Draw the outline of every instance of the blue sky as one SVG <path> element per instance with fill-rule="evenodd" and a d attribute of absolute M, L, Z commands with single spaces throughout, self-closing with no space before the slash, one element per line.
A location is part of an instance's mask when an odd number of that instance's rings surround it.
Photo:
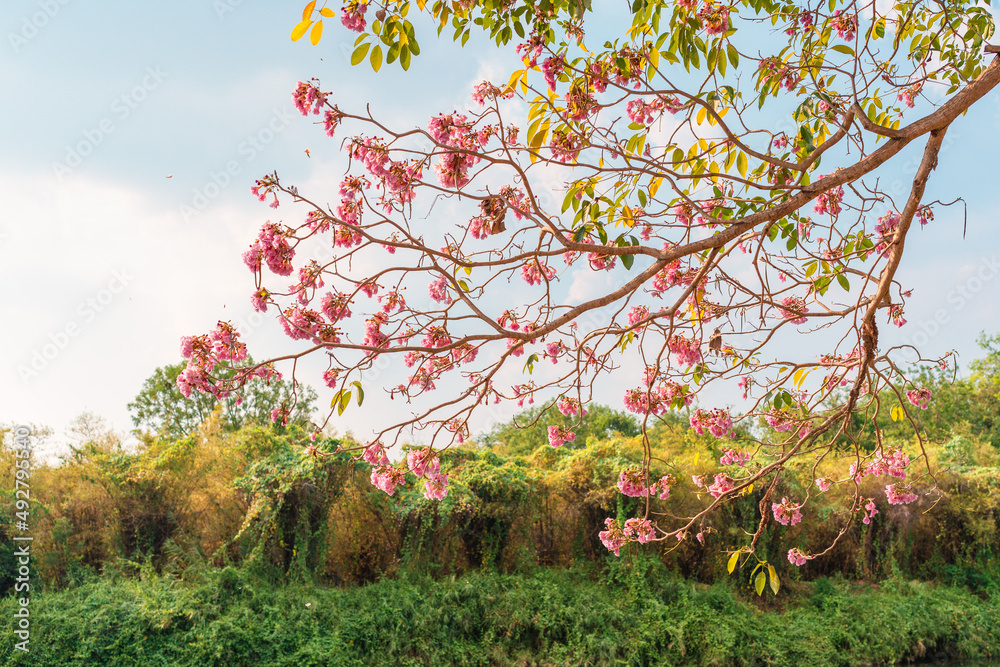
<path fill-rule="evenodd" d="M 179 361 L 179 337 L 208 331 L 220 317 L 241 325 L 257 358 L 294 349 L 281 335 L 278 323 L 251 318 L 252 279 L 239 257 L 271 213 L 249 194 L 253 180 L 274 169 L 291 182 L 327 185 L 331 199 L 346 165 L 338 143 L 293 111 L 290 95 L 296 81 L 316 76 L 343 106 L 370 106 L 374 113 L 393 127 L 422 126 L 431 115 L 467 104 L 470 87 L 485 76 L 507 73 L 518 61 L 475 35 L 465 48 L 436 40 L 425 25 L 420 54 L 407 74 L 390 65 L 377 74 L 348 63 L 353 37 L 332 20 L 320 46 L 291 42 L 288 36 L 304 2 L 254 3 L 232 0 L 118 4 L 51 0 L 7 3 L 0 22 L 0 147 L 0 269 L 7 289 L 0 306 L 3 354 L 0 370 L 0 422 L 35 422 L 53 427 L 59 441 L 67 424 L 85 409 L 102 416 L 119 432 L 132 428 L 126 407 L 155 367 Z M 969 229 L 962 240 L 962 206 L 939 210 L 937 221 L 911 235 L 899 278 L 915 292 L 906 312 L 910 324 L 888 336 L 888 341 L 919 341 L 932 354 L 956 348 L 966 363 L 977 356 L 975 337 L 981 331 L 1000 332 L 1000 249 L 995 155 L 1000 154 L 1000 94 L 994 92 L 953 126 L 928 190 L 929 199 L 966 199 Z M 349 414 L 341 427 L 359 432 L 387 406 L 371 399 L 365 409 Z M 908 189 L 914 165 L 898 164 L 884 175 Z M 625 388 L 609 384 L 608 402 Z"/>

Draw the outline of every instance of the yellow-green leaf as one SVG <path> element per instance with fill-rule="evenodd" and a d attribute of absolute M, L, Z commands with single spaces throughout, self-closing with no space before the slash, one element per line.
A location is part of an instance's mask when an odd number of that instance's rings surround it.
<path fill-rule="evenodd" d="M 761 571 L 755 576 L 754 587 L 759 597 L 762 593 L 766 582 L 765 572 Z"/>
<path fill-rule="evenodd" d="M 770 587 L 773 593 L 777 595 L 780 585 L 779 579 L 773 566 L 769 564 L 768 566 L 768 570 Z"/>
<path fill-rule="evenodd" d="M 380 70 L 383 60 L 383 54 L 382 49 L 380 45 L 376 45 L 376 47 L 372 51 L 370 57 L 370 61 L 373 71 L 377 72 Z"/>
<path fill-rule="evenodd" d="M 302 38 L 313 22 L 311 19 L 305 19 L 293 28 L 291 35 L 291 41 L 296 42 Z"/>
<path fill-rule="evenodd" d="M 741 552 L 737 551 L 730 556 L 727 566 L 728 573 L 732 574 L 738 562 L 738 559 Z"/>

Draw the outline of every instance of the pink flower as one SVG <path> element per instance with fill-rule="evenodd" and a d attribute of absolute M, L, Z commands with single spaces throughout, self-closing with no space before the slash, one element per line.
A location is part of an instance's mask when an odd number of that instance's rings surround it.
<path fill-rule="evenodd" d="M 425 480 L 425 485 L 424 498 L 431 499 L 441 500 L 448 495 L 448 474 L 431 472 Z"/>
<path fill-rule="evenodd" d="M 448 293 L 448 285 L 446 277 L 441 276 L 430 284 L 428 289 L 430 295 L 433 300 L 442 303 L 449 304 L 452 300 Z"/>
<path fill-rule="evenodd" d="M 790 320 L 792 324 L 804 324 L 808 319 L 801 314 L 808 312 L 808 310 L 803 299 L 795 296 L 788 296 L 783 299 L 782 303 L 785 307 L 780 309 L 782 316 L 786 319 Z"/>
<path fill-rule="evenodd" d="M 857 15 L 844 15 L 840 9 L 834 12 L 831 22 L 831 27 L 837 30 L 838 36 L 847 41 L 853 41 L 857 28 Z"/>
<path fill-rule="evenodd" d="M 913 492 L 912 488 L 904 484 L 889 484 L 885 488 L 887 499 L 890 504 L 908 504 L 918 500 L 918 495 Z"/>
<path fill-rule="evenodd" d="M 920 389 L 910 390 L 906 392 L 907 398 L 910 403 L 924 410 L 929 408 L 928 403 L 931 397 L 931 390 L 925 387 L 921 387 Z"/>
<path fill-rule="evenodd" d="M 389 465 L 379 465 L 372 468 L 370 476 L 370 481 L 375 487 L 389 495 L 393 495 L 396 486 L 405 484 L 404 474 L 401 470 Z"/>
<path fill-rule="evenodd" d="M 616 556 L 620 555 L 620 548 L 625 545 L 629 540 L 622 529 L 621 524 L 616 520 L 607 517 L 605 521 L 606 530 L 599 533 L 599 538 L 607 549 L 614 552 Z"/>
<path fill-rule="evenodd" d="M 619 481 L 617 485 L 622 494 L 631 497 L 646 497 L 649 493 L 649 488 L 645 487 L 645 474 L 641 468 L 626 468 L 621 472 Z"/>
<path fill-rule="evenodd" d="M 797 566 L 801 566 L 805 564 L 808 558 L 805 553 L 798 548 L 789 549 L 788 556 L 787 555 L 789 562 Z"/>
<path fill-rule="evenodd" d="M 752 458 L 752 454 L 748 451 L 741 451 L 734 448 L 726 448 L 720 460 L 720 465 L 736 465 L 741 467 Z"/>
<path fill-rule="evenodd" d="M 867 525 L 871 523 L 871 519 L 878 513 L 878 511 L 874 503 L 874 499 L 869 498 L 867 503 L 863 506 L 863 510 L 864 516 L 862 522 Z"/>
<path fill-rule="evenodd" d="M 423 476 L 429 471 L 432 473 L 438 473 L 440 469 L 439 457 L 432 449 L 426 447 L 419 449 L 412 449 L 407 452 L 407 465 L 414 474 L 419 477 Z"/>
<path fill-rule="evenodd" d="M 787 498 L 782 498 L 781 503 L 772 503 L 772 510 L 775 520 L 784 525 L 795 525 L 801 521 L 802 517 L 800 510 L 801 505 L 790 503 Z"/>
<path fill-rule="evenodd" d="M 717 408 L 709 412 L 703 409 L 698 409 L 690 416 L 689 421 L 692 428 L 700 435 L 704 434 L 706 430 L 712 435 L 720 438 L 725 436 L 730 438 L 734 436 L 733 423 L 728 411 L 720 408 Z"/>
<path fill-rule="evenodd" d="M 342 7 L 341 22 L 348 29 L 355 32 L 360 33 L 364 31 L 366 27 L 366 22 L 364 15 L 368 7 L 367 1 L 349 0 L 347 4 Z"/>
<path fill-rule="evenodd" d="M 814 211 L 819 214 L 829 214 L 835 216 L 841 212 L 841 208 L 840 203 L 843 196 L 843 186 L 838 186 L 835 190 L 833 189 L 822 192 L 818 197 L 814 206 Z"/>
<path fill-rule="evenodd" d="M 735 486 L 733 482 L 729 476 L 725 474 L 718 474 L 714 476 L 714 481 L 712 485 L 708 487 L 708 491 L 713 497 L 718 498 L 732 490 Z"/>
<path fill-rule="evenodd" d="M 816 483 L 821 492 L 826 492 L 830 487 L 832 483 L 831 480 L 824 478 L 820 478 L 816 480 Z"/>
<path fill-rule="evenodd" d="M 626 520 L 623 532 L 627 538 L 635 539 L 639 544 L 643 544 L 655 538 L 655 530 L 652 525 L 650 520 L 644 520 L 636 518 Z"/>
<path fill-rule="evenodd" d="M 700 342 L 685 337 L 679 334 L 674 334 L 668 341 L 668 345 L 670 352 L 674 354 L 676 361 L 679 366 L 694 366 L 702 362 L 702 356 L 700 348 Z"/>
<path fill-rule="evenodd" d="M 563 415 L 568 417 L 575 416 L 579 413 L 581 417 L 586 416 L 587 412 L 581 405 L 578 399 L 564 396 L 560 398 L 558 405 L 558 409 Z"/>
<path fill-rule="evenodd" d="M 559 447 L 565 443 L 575 440 L 576 436 L 574 432 L 563 426 L 557 426 L 553 425 L 548 427 L 548 437 L 550 446 L 554 447 Z"/>
<path fill-rule="evenodd" d="M 362 454 L 362 459 L 373 466 L 384 465 L 388 465 L 390 461 L 387 456 L 385 448 L 379 441 L 367 444 Z"/>
<path fill-rule="evenodd" d="M 666 500 L 669 498 L 670 494 L 671 485 L 675 483 L 675 478 L 671 475 L 665 475 L 655 482 L 649 487 L 649 491 L 655 493 L 659 492 L 658 498 L 662 500 Z"/>
<path fill-rule="evenodd" d="M 556 270 L 539 261 L 535 260 L 527 263 L 522 266 L 521 274 L 523 279 L 531 286 L 542 284 L 543 276 L 547 283 L 552 280 L 556 274 Z"/>

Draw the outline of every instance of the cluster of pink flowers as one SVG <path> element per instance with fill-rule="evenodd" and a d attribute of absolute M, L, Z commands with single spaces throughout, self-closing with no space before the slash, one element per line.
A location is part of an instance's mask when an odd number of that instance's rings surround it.
<path fill-rule="evenodd" d="M 178 376 L 176 383 L 183 396 L 189 397 L 193 389 L 221 398 L 229 395 L 229 391 L 218 386 L 211 377 L 211 372 L 220 361 L 229 362 L 238 362 L 246 359 L 246 346 L 238 340 L 239 334 L 230 323 L 219 321 L 215 330 L 207 335 L 181 337 L 181 352 L 183 357 L 189 360 L 187 366 Z M 254 377 L 268 379 L 281 377 L 269 364 L 251 372 L 244 371 L 237 379 L 245 381 Z"/>
<path fill-rule="evenodd" d="M 913 492 L 912 488 L 904 484 L 889 484 L 885 488 L 887 499 L 890 504 L 908 504 L 918 500 L 918 495 Z"/>
<path fill-rule="evenodd" d="M 382 311 L 374 314 L 369 318 L 365 320 L 364 329 L 365 335 L 362 344 L 366 346 L 381 348 L 388 347 L 389 339 L 387 335 L 381 331 L 381 327 L 388 322 L 388 317 Z"/>
<path fill-rule="evenodd" d="M 648 495 L 650 489 L 645 486 L 645 472 L 640 468 L 630 467 L 622 471 L 617 486 L 622 494 L 631 497 L 644 497 Z"/>
<path fill-rule="evenodd" d="M 831 22 L 831 27 L 837 30 L 838 36 L 847 41 L 853 40 L 857 31 L 858 23 L 857 15 L 853 14 L 850 15 L 842 13 L 841 9 L 834 12 Z"/>
<path fill-rule="evenodd" d="M 880 450 L 872 462 L 866 466 L 858 473 L 856 463 L 852 463 L 848 472 L 859 482 L 866 476 L 890 476 L 905 480 L 906 476 L 905 468 L 910 464 L 910 458 L 900 447 L 887 452 Z"/>
<path fill-rule="evenodd" d="M 771 144 L 775 149 L 780 150 L 784 149 L 788 144 L 788 138 L 783 132 L 782 134 L 775 136 L 772 140 Z"/>
<path fill-rule="evenodd" d="M 898 94 L 897 99 L 903 102 L 910 108 L 914 108 L 916 96 L 920 93 L 922 87 L 922 83 L 917 83 Z"/>
<path fill-rule="evenodd" d="M 320 92 L 317 86 L 310 82 L 306 82 L 298 81 L 296 88 L 292 94 L 293 102 L 297 110 L 304 116 L 308 116 L 310 112 L 315 115 L 319 115 L 329 93 Z"/>
<path fill-rule="evenodd" d="M 584 85 L 575 84 L 569 89 L 565 95 L 566 107 L 566 116 L 569 120 L 576 121 L 580 121 L 584 120 L 591 115 L 597 112 L 600 107 L 592 92 Z"/>
<path fill-rule="evenodd" d="M 918 208 L 916 212 L 916 216 L 918 219 L 921 226 L 922 227 L 934 220 L 934 216 L 933 211 L 930 205 L 925 205 Z"/>
<path fill-rule="evenodd" d="M 311 339 L 315 344 L 334 343 L 340 342 L 337 330 L 334 326 L 324 321 L 320 313 L 310 309 L 297 307 L 288 307 L 282 314 L 281 324 L 286 335 L 294 340 Z"/>
<path fill-rule="evenodd" d="M 633 99 L 627 104 L 626 113 L 629 119 L 634 123 L 645 126 L 650 125 L 665 112 L 676 113 L 682 106 L 678 98 L 673 96 L 658 95 L 648 102 L 643 99 Z"/>
<path fill-rule="evenodd" d="M 559 162 L 568 163 L 575 161 L 580 152 L 584 146 L 582 138 L 576 133 L 558 129 L 552 132 L 549 148 L 552 150 L 553 159 Z"/>
<path fill-rule="evenodd" d="M 406 459 L 408 467 L 413 474 L 419 477 L 423 477 L 428 471 L 435 473 L 440 472 L 440 461 L 438 455 L 429 447 L 408 450 Z"/>
<path fill-rule="evenodd" d="M 707 34 L 712 35 L 722 34 L 728 31 L 730 27 L 728 7 L 721 5 L 717 5 L 709 0 L 702 7 L 698 14 L 699 17 L 702 21 Z"/>
<path fill-rule="evenodd" d="M 392 201 L 404 204 L 412 201 L 415 195 L 414 185 L 422 176 L 421 162 L 414 160 L 407 162 L 390 160 L 388 148 L 377 138 L 356 137 L 349 146 L 349 154 L 352 160 L 359 160 L 370 174 L 378 179 L 382 186 L 390 193 L 390 197 L 385 203 L 386 209 L 391 209 Z"/>
<path fill-rule="evenodd" d="M 543 61 L 541 69 L 545 80 L 548 86 L 550 91 L 555 91 L 558 76 L 562 73 L 566 65 L 563 54 L 558 54 Z"/>
<path fill-rule="evenodd" d="M 558 409 L 563 415 L 568 417 L 575 416 L 579 414 L 581 418 L 587 414 L 587 410 L 582 407 L 578 399 L 564 396 L 560 398 L 558 405 Z"/>
<path fill-rule="evenodd" d="M 616 520 L 611 518 L 606 518 L 605 523 L 606 530 L 600 532 L 599 537 L 603 544 L 608 550 L 613 552 L 616 556 L 620 555 L 620 548 L 630 541 L 625 534 L 620 523 Z"/>
<path fill-rule="evenodd" d="M 629 411 L 639 414 L 646 414 L 661 415 L 668 411 L 676 403 L 683 405 L 689 405 L 693 399 L 687 392 L 687 386 L 673 382 L 664 382 L 653 388 L 639 388 L 627 390 L 624 397 L 624 405 Z"/>
<path fill-rule="evenodd" d="M 782 498 L 781 503 L 772 503 L 772 510 L 775 520 L 783 525 L 790 525 L 794 526 L 802 520 L 802 515 L 800 511 L 801 505 L 792 503 L 786 498 Z"/>
<path fill-rule="evenodd" d="M 561 425 L 552 425 L 548 427 L 548 438 L 550 446 L 554 447 L 559 447 L 567 442 L 571 442 L 576 439 L 576 433 L 566 427 Z"/>
<path fill-rule="evenodd" d="M 662 500 L 668 499 L 670 495 L 671 486 L 677 482 L 672 475 L 665 475 L 655 482 L 649 487 L 649 492 L 656 494 L 658 493 L 658 498 Z"/>
<path fill-rule="evenodd" d="M 862 521 L 864 524 L 869 525 L 874 516 L 879 513 L 874 502 L 874 498 L 868 498 L 862 509 L 864 514 Z"/>
<path fill-rule="evenodd" d="M 732 479 L 725 473 L 715 474 L 713 484 L 708 487 L 708 491 L 713 497 L 718 498 L 731 491 L 736 487 Z"/>
<path fill-rule="evenodd" d="M 825 191 L 819 194 L 814 205 L 814 211 L 819 214 L 829 214 L 836 217 L 841 211 L 841 203 L 843 196 L 843 186 L 837 186 L 837 188 Z"/>
<path fill-rule="evenodd" d="M 761 86 L 765 86 L 777 81 L 778 86 L 790 91 L 802 80 L 797 69 L 792 67 L 775 56 L 771 56 L 761 60 L 758 66 L 758 72 L 760 79 Z M 778 146 L 779 149 L 784 146 Z"/>
<path fill-rule="evenodd" d="M 522 277 L 528 285 L 540 285 L 543 280 L 550 281 L 555 277 L 556 273 L 555 269 L 539 261 L 535 260 L 527 263 L 522 266 L 521 273 Z"/>
<path fill-rule="evenodd" d="M 789 550 L 788 555 L 787 555 L 789 562 L 797 566 L 801 566 L 805 564 L 808 558 L 806 554 L 798 548 L 793 548 Z"/>
<path fill-rule="evenodd" d="M 779 309 L 784 318 L 790 320 L 792 324 L 802 324 L 806 322 L 807 318 L 801 314 L 808 312 L 805 302 L 802 298 L 794 296 L 788 296 L 783 299 L 782 303 L 784 307 Z"/>
<path fill-rule="evenodd" d="M 693 339 L 689 339 L 684 336 L 679 334 L 675 334 L 668 339 L 668 346 L 678 365 L 684 367 L 694 366 L 702 362 L 702 355 L 700 347 L 700 342 Z"/>
<path fill-rule="evenodd" d="M 367 25 L 364 16 L 367 10 L 368 6 L 367 0 L 349 0 L 347 4 L 342 7 L 341 22 L 349 30 L 359 33 L 363 32 Z"/>
<path fill-rule="evenodd" d="M 349 308 L 351 302 L 349 296 L 341 292 L 328 292 L 321 300 L 321 308 L 323 312 L 332 323 L 336 324 L 339 320 L 349 318 L 352 314 Z"/>
<path fill-rule="evenodd" d="M 744 450 L 740 450 L 733 448 L 727 448 L 720 458 L 720 465 L 736 465 L 740 467 L 744 466 L 747 462 L 751 460 L 752 456 L 751 452 Z"/>
<path fill-rule="evenodd" d="M 443 275 L 430 283 L 428 289 L 430 297 L 437 302 L 447 304 L 451 303 L 452 299 L 448 292 L 448 284 L 447 280 Z"/>
<path fill-rule="evenodd" d="M 805 10 L 804 12 L 800 12 L 795 15 L 791 24 L 785 32 L 789 35 L 795 35 L 800 28 L 806 30 L 812 26 L 814 22 L 813 14 Z"/>
<path fill-rule="evenodd" d="M 880 236 L 874 250 L 884 256 L 888 256 L 890 251 L 891 244 L 902 218 L 895 211 L 890 211 L 878 218 L 875 230 Z"/>
<path fill-rule="evenodd" d="M 716 437 L 733 437 L 735 434 L 731 417 L 727 409 L 717 408 L 710 411 L 702 409 L 695 410 L 691 415 L 689 420 L 691 426 L 699 435 L 704 434 L 706 430 L 712 435 Z"/>
<path fill-rule="evenodd" d="M 764 414 L 764 417 L 769 426 L 780 432 L 790 432 L 795 430 L 798 425 L 797 421 L 787 410 L 771 410 Z"/>
<path fill-rule="evenodd" d="M 501 89 L 488 81 L 483 81 L 475 86 L 472 93 L 473 100 L 480 106 L 483 106 L 487 100 L 510 99 L 514 97 L 514 90 L 509 88 Z"/>
<path fill-rule="evenodd" d="M 647 519 L 631 518 L 625 521 L 624 532 L 625 536 L 631 540 L 636 540 L 640 545 L 655 539 L 655 531 L 650 520 Z"/>
<path fill-rule="evenodd" d="M 649 317 L 649 308 L 643 304 L 639 306 L 634 306 L 628 314 L 628 322 L 629 326 L 633 326 Z M 638 327 L 636 331 L 641 331 L 644 327 Z"/>
<path fill-rule="evenodd" d="M 397 486 L 405 484 L 405 475 L 402 471 L 390 465 L 380 465 L 372 468 L 370 475 L 370 482 L 374 486 L 388 495 L 392 496 Z"/>
<path fill-rule="evenodd" d="M 820 491 L 825 493 L 832 485 L 832 481 L 826 478 L 817 478 L 815 481 Z"/>
<path fill-rule="evenodd" d="M 267 222 L 261 227 L 258 237 L 250 247 L 243 255 L 243 261 L 252 271 L 256 272 L 260 271 L 262 258 L 273 273 L 280 276 L 288 276 L 293 272 L 292 260 L 294 256 L 294 249 L 288 244 L 287 237 L 292 233 L 288 227 L 280 227 L 273 223 Z"/>
<path fill-rule="evenodd" d="M 370 183 L 366 178 L 357 176 L 347 176 L 342 182 L 340 188 L 341 202 L 337 209 L 337 216 L 344 222 L 353 225 L 359 225 L 363 210 L 361 206 L 361 189 L 370 187 Z M 358 238 L 357 243 L 361 241 L 361 235 L 354 231 Z M 337 245 L 343 245 L 338 238 Z M 357 244 L 352 243 L 346 247 Z"/>
<path fill-rule="evenodd" d="M 474 130 L 465 115 L 454 112 L 450 114 L 440 114 L 430 119 L 428 127 L 432 139 L 438 143 L 459 150 L 445 151 L 434 168 L 442 185 L 448 188 L 461 188 L 469 182 L 468 170 L 482 160 L 475 152 L 479 147 L 485 144 L 493 133 L 493 128 L 485 128 L 478 132 Z"/>
<path fill-rule="evenodd" d="M 922 388 L 907 391 L 906 395 L 909 402 L 923 410 L 928 408 L 928 402 L 932 395 L 931 390 L 925 387 L 920 387 Z"/>

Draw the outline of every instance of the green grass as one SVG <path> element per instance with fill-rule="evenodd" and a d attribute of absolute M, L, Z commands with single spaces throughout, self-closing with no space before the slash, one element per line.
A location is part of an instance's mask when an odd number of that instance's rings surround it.
<path fill-rule="evenodd" d="M 30 654 L 13 650 L 13 641 L 0 644 L 0 665 L 227 667 L 247 665 L 603 665 L 834 665 L 891 664 L 927 653 L 981 659 L 997 655 L 1000 644 L 1000 599 L 995 592 L 978 597 L 967 590 L 914 582 L 890 582 L 876 588 L 826 580 L 778 596 L 782 611 L 763 611 L 742 601 L 730 587 L 693 585 L 658 570 L 640 576 L 623 569 L 597 583 L 580 572 L 540 569 L 527 576 L 480 573 L 440 581 L 410 576 L 345 590 L 306 585 L 271 585 L 233 568 L 208 572 L 194 584 L 159 576 L 106 578 L 60 592 L 33 595 Z M 0 617 L 10 638 L 15 599 L 0 600 Z"/>

